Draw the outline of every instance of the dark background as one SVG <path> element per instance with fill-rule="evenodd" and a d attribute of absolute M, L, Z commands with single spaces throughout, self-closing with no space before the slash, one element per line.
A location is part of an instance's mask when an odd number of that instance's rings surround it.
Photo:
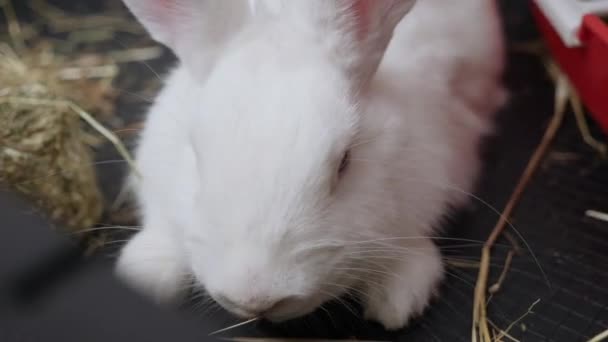
<path fill-rule="evenodd" d="M 585 217 L 585 211 L 591 209 L 608 212 L 608 164 L 581 140 L 572 114 L 568 113 L 565 123 L 540 170 L 527 190 L 513 217 L 514 224 L 538 259 L 548 278 L 547 282 L 529 252 L 516 256 L 502 289 L 489 303 L 489 317 L 503 329 L 515 322 L 510 334 L 522 341 L 583 341 L 608 328 L 608 223 Z M 42 222 L 23 209 L 11 218 L 8 213 L 18 201 L 8 197 L 0 203 L 0 230 L 10 238 L 0 239 L 0 278 L 8 287 L 0 287 L 0 307 L 19 309 L 4 312 L 6 319 L 0 319 L 0 341 L 46 341 L 195 340 L 201 341 L 207 333 L 235 322 L 230 316 L 219 310 L 204 313 L 187 306 L 178 312 L 158 309 L 116 283 L 110 272 L 116 245 L 90 260 L 77 258 L 78 249 L 63 242 L 55 242 Z M 501 210 L 546 127 L 553 111 L 553 84 L 547 77 L 538 57 L 510 48 L 509 65 L 505 78 L 511 92 L 510 103 L 500 114 L 498 135 L 486 143 L 484 154 L 486 168 L 477 195 L 488 204 L 477 202 L 472 212 L 464 212 L 452 217 L 446 225 L 447 236 L 484 241 L 499 217 L 489 206 Z M 442 288 L 442 296 L 425 315 L 399 333 L 386 333 L 376 324 L 363 321 L 354 313 L 337 304 L 327 313 L 323 312 L 278 326 L 261 323 L 233 330 L 223 336 L 261 336 L 377 339 L 396 341 L 470 341 L 473 294 L 477 273 L 475 268 L 450 267 L 448 277 Z M 510 46 L 539 39 L 526 0 L 506 0 L 500 2 Z M 115 198 L 125 169 L 123 164 L 99 165 L 100 182 L 108 198 Z M 118 101 L 123 126 L 139 120 L 146 106 Z M 79 13 L 98 10 L 107 2 L 65 0 L 52 2 Z M 479 261 L 481 246 L 466 248 L 451 248 L 444 243 L 446 257 Z M 491 284 L 500 273 L 509 242 L 501 238 L 492 260 Z M 124 72 L 149 80 L 152 72 L 142 65 L 132 64 Z M 161 74 L 173 61 L 168 55 L 149 64 Z M 98 161 L 120 159 L 108 145 L 98 152 Z M 18 271 L 26 269 L 27 264 L 38 270 L 47 270 L 46 274 L 23 277 Z M 537 299 L 541 299 L 531 313 L 517 321 Z M 605 136 L 594 128 L 594 134 L 605 141 Z M 10 231 L 17 227 L 24 237 Z M 52 287 L 40 287 L 35 284 L 48 284 Z M 26 9 L 21 9 L 24 17 L 28 16 Z"/>

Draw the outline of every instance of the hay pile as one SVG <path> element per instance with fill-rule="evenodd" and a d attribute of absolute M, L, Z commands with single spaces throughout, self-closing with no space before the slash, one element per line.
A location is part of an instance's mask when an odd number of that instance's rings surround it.
<path fill-rule="evenodd" d="M 132 165 L 132 160 L 118 138 L 96 121 L 114 117 L 114 104 L 118 93 L 113 86 L 119 70 L 118 61 L 109 54 L 76 53 L 71 49 L 75 41 L 51 39 L 37 31 L 39 26 L 55 27 L 69 18 L 70 28 L 78 32 L 78 24 L 82 23 L 87 30 L 99 30 L 112 33 L 112 29 L 87 17 L 81 18 L 64 14 L 58 9 L 49 10 L 43 1 L 31 1 L 31 7 L 35 10 L 45 5 L 46 13 L 52 13 L 52 17 L 39 19 L 38 26 L 20 23 L 10 1 L 0 1 L 1 8 L 6 20 L 5 42 L 0 42 L 0 186 L 12 188 L 26 195 L 49 215 L 52 220 L 71 231 L 86 230 L 99 222 L 106 205 L 97 183 L 94 160 L 94 148 L 109 138 L 128 163 Z M 112 26 L 118 21 L 133 25 L 126 11 L 120 16 L 113 16 Z M 97 43 L 114 37 L 110 33 L 100 37 L 87 32 L 85 40 L 90 37 Z M 138 60 L 128 51 L 118 51 L 124 60 Z M 90 28 L 91 23 L 97 23 L 102 26 Z"/>
<path fill-rule="evenodd" d="M 6 45 L 2 45 L 0 52 L 0 183 L 7 184 L 34 200 L 36 204 L 47 211 L 52 220 L 59 222 L 70 230 L 75 230 L 93 226 L 100 218 L 103 208 L 103 199 L 97 185 L 91 146 L 97 139 L 82 129 L 79 115 L 65 105 L 54 105 L 43 101 L 57 101 L 85 96 L 76 84 L 66 84 L 60 81 L 59 68 L 44 50 L 28 53 L 28 59 L 22 60 Z M 98 110 L 92 101 L 82 103 L 90 103 L 89 110 Z"/>

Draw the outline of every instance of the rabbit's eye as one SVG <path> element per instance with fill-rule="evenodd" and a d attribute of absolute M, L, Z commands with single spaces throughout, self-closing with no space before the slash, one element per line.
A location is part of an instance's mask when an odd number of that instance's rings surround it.
<path fill-rule="evenodd" d="M 346 151 L 343 156 L 340 164 L 338 170 L 338 174 L 341 178 L 345 172 L 347 170 L 350 163 L 350 152 L 348 151 Z"/>

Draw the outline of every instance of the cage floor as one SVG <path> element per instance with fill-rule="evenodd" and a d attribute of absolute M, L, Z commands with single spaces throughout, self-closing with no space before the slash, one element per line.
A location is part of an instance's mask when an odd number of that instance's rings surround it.
<path fill-rule="evenodd" d="M 512 220 L 517 231 L 512 229 L 508 232 L 518 240 L 523 252 L 515 257 L 500 292 L 491 298 L 488 306 L 490 319 L 502 329 L 512 325 L 509 334 L 521 341 L 583 341 L 608 328 L 608 223 L 586 217 L 585 212 L 590 209 L 608 212 L 608 162 L 601 160 L 593 150 L 583 143 L 572 115 L 568 116 L 541 169 L 525 192 Z M 532 152 L 539 141 L 553 110 L 553 87 L 536 57 L 521 53 L 510 53 L 506 79 L 512 94 L 509 104 L 500 115 L 497 136 L 489 141 L 485 152 L 486 168 L 473 209 L 451 218 L 446 228 L 448 237 L 483 241 L 487 238 Z M 440 297 L 425 315 L 400 332 L 387 333 L 376 324 L 360 320 L 357 309 L 350 310 L 339 304 L 306 318 L 277 326 L 261 323 L 229 331 L 225 336 L 261 336 L 378 339 L 396 341 L 470 341 L 474 282 L 477 276 L 477 268 L 451 266 Z M 534 37 L 531 20 L 526 8 L 528 1 L 511 0 L 502 2 L 507 30 L 512 42 Z M 108 196 L 114 196 L 124 169 L 120 164 L 99 164 L 101 182 Z M 466 248 L 449 248 L 451 244 L 443 244 L 446 259 L 479 261 L 481 246 Z M 500 273 L 510 242 L 502 238 L 494 251 L 490 281 L 495 281 Z M 212 313 L 200 313 L 198 319 L 234 322 L 225 312 L 217 311 Z M 133 64 L 128 72 L 141 74 L 143 78 L 152 76 L 147 66 Z M 98 154 L 99 161 L 118 159 L 109 146 Z M 119 111 L 126 113 L 141 112 L 141 108 L 126 107 Z M 150 63 L 155 68 L 163 69 L 164 61 Z M 67 0 L 54 3 L 75 4 Z M 186 310 L 186 316 L 192 318 L 191 310 Z M 125 118 L 127 122 L 134 120 L 131 115 Z"/>

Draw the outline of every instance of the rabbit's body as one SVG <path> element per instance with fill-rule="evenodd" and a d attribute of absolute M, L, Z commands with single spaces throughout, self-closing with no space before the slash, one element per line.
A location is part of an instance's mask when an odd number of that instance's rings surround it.
<path fill-rule="evenodd" d="M 402 170 L 413 169 L 410 158 L 417 161 L 418 175 L 403 176 L 397 172 L 394 176 L 403 180 L 401 193 L 411 193 L 416 179 L 424 180 L 420 193 L 414 197 L 427 196 L 436 191 L 438 200 L 435 205 L 422 205 L 411 216 L 419 216 L 427 209 L 431 211 L 427 217 L 431 220 L 441 217 L 448 205 L 458 207 L 470 198 L 466 193 L 471 191 L 478 171 L 479 157 L 478 151 L 480 138 L 491 132 L 495 113 L 505 100 L 506 94 L 501 83 L 503 64 L 502 38 L 494 2 L 486 0 L 449 1 L 435 0 L 421 0 L 398 26 L 373 82 L 370 108 L 387 108 L 383 111 L 371 110 L 376 114 L 369 117 L 371 126 L 375 123 L 390 122 L 401 123 L 392 127 L 388 125 L 383 129 L 393 131 L 385 136 L 400 139 L 399 148 L 408 150 L 407 158 L 403 158 L 398 149 L 394 150 L 395 154 L 387 157 L 385 162 L 404 162 Z M 386 115 L 383 120 L 374 115 Z"/>
<path fill-rule="evenodd" d="M 432 240 L 434 229 L 450 207 L 463 205 L 476 180 L 479 167 L 478 145 L 482 136 L 490 131 L 493 115 L 504 99 L 500 78 L 503 66 L 500 27 L 493 0 L 421 0 L 395 29 L 384 58 L 379 62 L 394 26 L 409 9 L 411 1 L 343 1 L 314 0 L 307 2 L 264 0 L 279 14 L 261 19 L 254 18 L 225 45 L 218 39 L 208 41 L 220 50 L 200 54 L 181 51 L 184 66 L 176 68 L 149 114 L 136 157 L 143 176 L 136 189 L 142 209 L 144 228 L 123 251 L 118 270 L 128 280 L 160 301 L 176 300 L 190 274 L 224 307 L 243 317 L 262 315 L 277 321 L 306 314 L 328 300 L 349 290 L 361 295 L 368 318 L 378 320 L 390 329 L 398 328 L 426 307 L 443 274 L 441 257 Z M 371 16 L 361 25 L 349 25 L 354 16 L 342 17 L 350 3 L 362 3 Z M 126 0 L 138 16 L 149 9 L 137 0 Z M 167 41 L 180 54 L 179 41 Z M 365 43 L 356 48 L 358 36 Z"/>

